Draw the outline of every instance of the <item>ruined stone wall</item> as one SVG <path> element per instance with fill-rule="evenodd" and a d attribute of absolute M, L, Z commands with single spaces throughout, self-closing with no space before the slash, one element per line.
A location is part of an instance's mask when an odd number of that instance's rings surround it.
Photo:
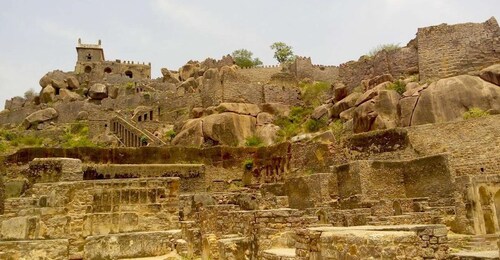
<path fill-rule="evenodd" d="M 339 66 L 339 80 L 343 82 L 350 90 L 360 85 L 361 81 L 369 79 L 379 75 L 390 74 L 395 78 L 397 78 L 414 74 L 418 74 L 418 58 L 416 42 L 412 41 L 407 46 L 397 49 L 388 51 L 382 50 L 372 57 L 367 56 L 363 56 L 357 61 L 350 61 Z"/>
<path fill-rule="evenodd" d="M 368 259 L 373 257 L 383 259 L 410 258 L 417 257 L 427 259 L 444 259 L 447 254 L 448 247 L 447 232 L 447 228 L 443 225 L 417 225 L 404 228 L 396 226 L 392 227 L 382 226 L 383 230 L 379 231 L 377 227 L 362 229 L 364 228 L 338 228 L 320 227 L 316 228 L 300 229 L 296 231 L 296 254 L 298 259 L 347 259 L 351 258 Z"/>
<path fill-rule="evenodd" d="M 498 142 L 500 138 L 500 115 L 491 115 L 486 117 L 442 123 L 421 125 L 404 128 L 399 128 L 358 134 L 346 139 L 345 148 L 335 147 L 335 153 L 342 156 L 334 156 L 332 164 L 340 164 L 355 160 L 407 160 L 444 153 L 448 153 L 450 167 L 456 176 L 487 174 L 497 174 L 500 170 L 500 152 Z"/>
<path fill-rule="evenodd" d="M 421 80 L 431 80 L 449 77 L 476 71 L 500 61 L 500 28 L 494 17 L 483 23 L 470 23 L 451 25 L 444 24 L 430 27 L 420 28 L 417 33 L 418 49 L 418 58 Z"/>
<path fill-rule="evenodd" d="M 248 78 L 253 83 L 259 83 L 264 84 L 268 82 L 271 78 L 272 75 L 278 73 L 282 70 L 281 66 L 277 65 L 273 65 L 275 66 L 256 67 L 252 68 L 244 68 L 238 69 L 236 70 L 236 74 Z"/>
<path fill-rule="evenodd" d="M 85 238 L 90 236 L 139 231 L 158 231 L 178 228 L 178 222 L 179 196 L 178 198 L 179 178 L 149 178 L 144 179 L 85 181 L 35 184 L 30 191 L 30 197 L 12 198 L 8 200 L 6 211 L 14 217 L 1 221 L 1 239 L 13 239 L 17 240 L 36 239 L 70 239 L 69 247 L 70 255 L 80 255 L 85 243 Z M 24 228 L 16 230 L 8 229 L 17 225 Z"/>
<path fill-rule="evenodd" d="M 322 81 L 332 83 L 339 79 L 339 68 L 336 66 L 316 65 L 312 64 L 311 57 L 296 57 L 295 61 L 289 66 L 289 69 L 292 74 L 295 75 L 298 80 L 307 79 L 305 78 L 315 81 Z"/>
<path fill-rule="evenodd" d="M 445 152 L 450 154 L 450 165 L 457 176 L 469 175 L 492 174 L 496 174 L 500 172 L 500 147 L 499 143 L 500 137 L 500 115 L 492 115 L 481 118 L 471 119 L 462 121 L 422 125 L 407 128 L 410 142 L 413 149 L 421 156 L 436 154 Z"/>

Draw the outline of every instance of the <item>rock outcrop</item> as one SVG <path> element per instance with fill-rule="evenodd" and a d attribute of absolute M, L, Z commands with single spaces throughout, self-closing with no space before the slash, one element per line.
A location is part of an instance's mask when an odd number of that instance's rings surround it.
<path fill-rule="evenodd" d="M 417 125 L 431 123 L 435 123 L 451 121 L 462 119 L 464 113 L 473 108 L 479 108 L 486 111 L 491 109 L 496 110 L 500 110 L 500 87 L 489 82 L 485 81 L 478 77 L 466 75 L 462 75 L 454 77 L 443 79 L 433 83 L 421 91 L 412 114 L 410 125 Z"/>
<path fill-rule="evenodd" d="M 101 100 L 108 97 L 107 89 L 106 85 L 98 83 L 96 83 L 90 87 L 88 94 L 91 99 L 97 100 Z"/>
<path fill-rule="evenodd" d="M 22 125 L 27 129 L 38 126 L 41 123 L 54 119 L 58 117 L 58 112 L 53 108 L 48 108 L 34 112 L 26 117 L 24 120 Z"/>

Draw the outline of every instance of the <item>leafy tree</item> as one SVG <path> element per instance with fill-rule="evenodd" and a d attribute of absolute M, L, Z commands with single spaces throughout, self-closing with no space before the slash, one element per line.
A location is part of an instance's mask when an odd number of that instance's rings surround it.
<path fill-rule="evenodd" d="M 252 52 L 245 49 L 240 49 L 233 51 L 232 56 L 235 61 L 236 65 L 243 68 L 244 67 L 252 67 L 257 66 L 262 64 L 262 62 L 257 58 L 252 58 L 253 54 Z"/>
<path fill-rule="evenodd" d="M 278 62 L 283 63 L 289 62 L 294 60 L 295 57 L 293 53 L 292 48 L 293 47 L 289 46 L 282 42 L 274 42 L 270 47 L 274 52 L 274 57 Z"/>

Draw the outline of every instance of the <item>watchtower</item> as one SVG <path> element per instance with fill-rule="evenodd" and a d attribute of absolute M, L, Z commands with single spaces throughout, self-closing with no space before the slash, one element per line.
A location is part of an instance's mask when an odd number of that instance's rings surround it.
<path fill-rule="evenodd" d="M 81 43 L 81 39 L 79 37 L 78 42 L 78 44 L 76 48 L 78 57 L 77 60 L 79 62 L 101 62 L 105 61 L 103 49 L 101 46 L 101 40 L 98 40 L 98 44 L 83 44 Z"/>

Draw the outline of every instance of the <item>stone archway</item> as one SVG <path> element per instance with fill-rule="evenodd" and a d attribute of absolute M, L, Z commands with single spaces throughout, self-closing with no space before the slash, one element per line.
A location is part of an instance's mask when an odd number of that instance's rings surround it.
<path fill-rule="evenodd" d="M 128 69 L 125 73 L 126 76 L 130 78 L 133 78 L 133 72 L 129 70 Z"/>

